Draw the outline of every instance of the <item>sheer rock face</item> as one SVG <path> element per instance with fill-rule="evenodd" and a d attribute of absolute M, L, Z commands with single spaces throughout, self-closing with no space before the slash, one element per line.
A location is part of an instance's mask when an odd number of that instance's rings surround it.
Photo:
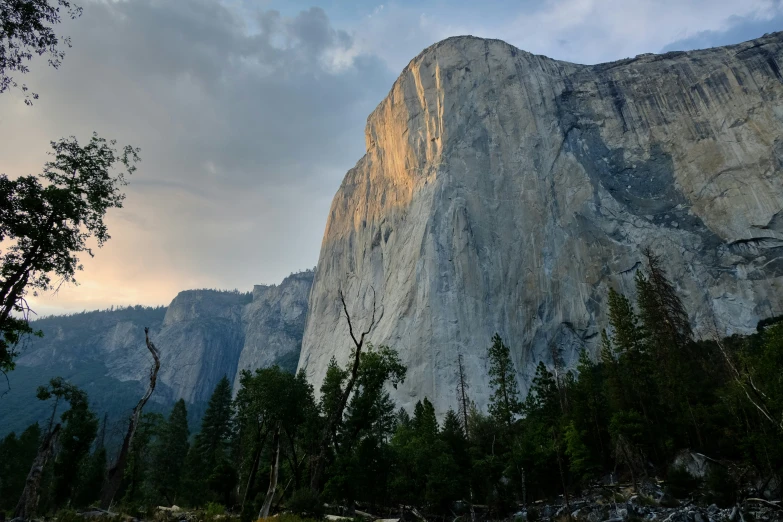
<path fill-rule="evenodd" d="M 313 271 L 308 271 L 292 275 L 280 285 L 264 286 L 258 285 L 253 288 L 253 301 L 243 310 L 243 322 L 246 326 L 243 348 L 238 361 L 236 376 L 234 380 L 234 389 L 238 390 L 240 382 L 240 371 L 245 370 L 252 370 L 277 364 L 291 371 L 295 370 L 299 356 L 307 312 L 309 294 L 313 279 Z"/>
<path fill-rule="evenodd" d="M 167 404 L 183 398 L 191 404 L 208 401 L 218 381 L 225 375 L 238 383 L 238 369 L 252 369 L 278 364 L 292 371 L 296 368 L 303 333 L 309 293 L 313 278 L 312 270 L 290 275 L 279 285 L 255 286 L 252 294 L 209 290 L 191 290 L 180 292 L 166 309 L 124 309 L 111 312 L 93 312 L 66 317 L 54 317 L 36 322 L 33 326 L 44 331 L 44 338 L 30 338 L 17 362 L 20 366 L 55 368 L 67 366 L 70 374 L 78 376 L 80 365 L 99 363 L 105 365 L 107 376 L 120 381 L 139 381 L 140 390 L 146 388 L 152 359 L 145 346 L 144 327 L 149 326 L 152 339 L 161 352 L 161 367 L 153 400 Z"/>
<path fill-rule="evenodd" d="M 511 347 L 521 389 L 527 390 L 538 360 L 550 363 L 555 350 L 571 365 L 582 348 L 595 349 L 606 320 L 608 287 L 633 295 L 633 274 L 642 264 L 641 248 L 648 246 L 664 258 L 699 335 L 752 331 L 760 318 L 783 313 L 783 176 L 783 32 L 738 45 L 693 52 L 652 55 L 592 66 L 570 64 L 523 52 L 501 41 L 465 37 L 451 38 L 428 48 L 407 66 L 387 97 L 369 117 L 366 129 L 367 153 L 346 176 L 332 204 L 316 274 L 299 365 L 319 389 L 331 356 L 345 364 L 352 347 L 337 291 L 343 288 L 356 329 L 368 322 L 375 292 L 379 320 L 368 339 L 397 348 L 408 369 L 405 383 L 393 392 L 398 402 L 408 407 L 426 395 L 441 414 L 455 405 L 457 354 L 463 353 L 473 400 L 484 406 L 489 396 L 486 354 L 492 334 L 498 331 Z"/>
<path fill-rule="evenodd" d="M 309 293 L 313 277 L 312 270 L 288 276 L 280 285 L 255 285 L 252 294 L 210 291 L 206 290 L 181 292 L 169 306 L 162 328 L 154 340 L 162 354 L 160 380 L 164 387 L 160 394 L 170 400 L 181 398 L 193 403 L 208 401 L 217 383 L 224 375 L 234 382 L 235 390 L 239 385 L 239 372 L 242 368 L 251 370 L 276 364 L 293 371 L 300 351 Z"/>

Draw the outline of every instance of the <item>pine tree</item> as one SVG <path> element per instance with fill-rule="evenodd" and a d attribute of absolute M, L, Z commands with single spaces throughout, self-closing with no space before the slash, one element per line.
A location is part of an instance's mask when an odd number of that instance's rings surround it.
<path fill-rule="evenodd" d="M 671 348 L 677 347 L 682 348 L 692 340 L 692 332 L 687 313 L 673 285 L 669 280 L 663 267 L 661 259 L 648 248 L 643 253 L 646 258 L 648 267 L 648 275 L 647 279 L 637 271 L 637 291 L 642 290 L 639 294 L 639 305 L 645 326 L 649 335 L 654 335 L 661 341 L 668 343 Z"/>
<path fill-rule="evenodd" d="M 471 469 L 468 448 L 468 441 L 463 430 L 463 424 L 459 416 L 455 411 L 450 409 L 445 416 L 440 434 L 440 438 L 445 444 L 448 452 L 457 467 L 457 490 L 452 498 L 463 498 L 469 494 L 470 474 Z"/>
<path fill-rule="evenodd" d="M 227 504 L 236 479 L 236 473 L 229 460 L 229 454 L 233 425 L 232 395 L 230 383 L 225 375 L 218 383 L 209 401 L 201 426 L 200 432 L 196 435 L 193 446 L 188 453 L 187 461 L 187 480 L 184 488 L 187 492 L 188 500 L 193 504 L 199 505 L 210 499 Z"/>
<path fill-rule="evenodd" d="M 641 350 L 642 337 L 638 324 L 638 320 L 629 300 L 623 295 L 618 293 L 610 287 L 608 300 L 609 304 L 609 317 L 613 330 L 613 346 L 618 353 L 629 353 Z"/>
<path fill-rule="evenodd" d="M 184 400 L 180 399 L 174 406 L 167 421 L 162 427 L 161 432 L 154 450 L 150 482 L 156 493 L 170 505 L 175 503 L 189 447 L 188 439 L 189 435 L 186 406 Z"/>
<path fill-rule="evenodd" d="M 81 468 L 89 455 L 91 447 L 96 437 L 98 429 L 98 420 L 94 413 L 89 410 L 86 393 L 82 393 L 78 400 L 71 399 L 71 408 L 61 416 L 64 423 L 59 440 L 60 449 L 54 462 L 54 501 L 56 506 L 65 506 L 71 501 L 78 486 L 79 480 L 83 473 Z"/>
<path fill-rule="evenodd" d="M 41 436 L 41 430 L 37 422 L 31 425 L 18 437 L 13 432 L 0 441 L 0 512 L 13 509 L 22 492 L 31 463 L 37 454 Z"/>
<path fill-rule="evenodd" d="M 508 346 L 504 344 L 500 336 L 496 333 L 492 339 L 492 344 L 488 351 L 490 384 L 494 390 L 490 400 L 489 411 L 498 421 L 504 423 L 507 427 L 511 427 L 514 417 L 521 412 L 522 404 L 519 399 L 519 394 L 515 371 Z"/>
<path fill-rule="evenodd" d="M 647 248 L 644 252 L 647 261 L 648 275 L 637 272 L 636 279 L 638 305 L 645 335 L 647 348 L 656 363 L 650 365 L 648 374 L 654 375 L 665 410 L 656 418 L 656 425 L 662 428 L 664 422 L 669 424 L 668 433 L 682 437 L 682 443 L 692 447 L 701 446 L 704 441 L 694 405 L 700 386 L 694 376 L 702 374 L 692 338 L 692 332 L 686 310 L 664 270 L 660 258 Z"/>
<path fill-rule="evenodd" d="M 228 445 L 232 429 L 232 396 L 230 383 L 225 375 L 218 383 L 210 399 L 204 416 L 202 420 L 201 430 L 196 437 L 194 448 L 199 455 L 204 466 L 210 470 L 227 457 Z"/>
<path fill-rule="evenodd" d="M 106 449 L 101 444 L 92 454 L 86 458 L 82 467 L 82 471 L 76 493 L 74 495 L 74 503 L 76 507 L 87 507 L 93 504 L 99 499 L 108 464 Z"/>
<path fill-rule="evenodd" d="M 637 317 L 629 300 L 622 294 L 617 293 L 614 289 L 609 289 L 609 319 L 614 334 L 610 342 L 604 331 L 602 335 L 604 347 L 602 356 L 607 365 L 611 398 L 614 406 L 619 409 L 636 408 L 646 416 L 657 400 L 654 382 L 651 378 L 651 355 L 645 344 L 644 328 L 639 326 Z M 611 350 L 612 356 L 607 355 Z"/>
<path fill-rule="evenodd" d="M 347 371 L 339 367 L 334 357 L 332 357 L 327 368 L 326 374 L 320 390 L 321 397 L 320 406 L 323 417 L 328 418 L 335 413 L 338 408 L 343 389 L 343 385 L 347 377 Z"/>
<path fill-rule="evenodd" d="M 438 424 L 434 408 L 431 402 L 425 397 L 423 401 L 418 401 L 414 408 L 414 415 L 412 421 L 413 430 L 418 437 L 422 440 L 434 440 L 438 433 Z"/>

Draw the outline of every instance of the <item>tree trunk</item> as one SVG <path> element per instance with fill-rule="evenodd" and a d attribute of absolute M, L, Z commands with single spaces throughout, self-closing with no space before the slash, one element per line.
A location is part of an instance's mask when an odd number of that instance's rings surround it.
<path fill-rule="evenodd" d="M 54 451 L 54 448 L 59 437 L 61 425 L 57 424 L 44 438 L 26 479 L 25 486 L 14 513 L 14 518 L 20 518 L 25 520 L 33 518 L 36 514 L 39 498 L 39 489 L 42 476 L 45 468 Z"/>
<path fill-rule="evenodd" d="M 115 463 L 108 471 L 108 475 L 101 495 L 100 508 L 104 510 L 108 510 L 116 493 L 119 489 L 123 477 L 129 454 L 132 448 L 133 439 L 141 416 L 142 410 L 152 394 L 155 388 L 158 372 L 160 368 L 160 360 L 158 350 L 149 338 L 149 330 L 145 326 L 145 339 L 147 347 L 154 359 L 154 364 L 150 372 L 150 383 L 147 391 L 135 407 L 131 416 L 130 423 L 119 454 Z"/>
<path fill-rule="evenodd" d="M 271 506 L 277 486 L 279 470 L 280 442 L 280 434 L 281 428 L 279 421 L 273 438 L 274 454 L 271 467 L 269 486 L 264 503 L 259 514 L 259 518 L 268 518 Z"/>
<path fill-rule="evenodd" d="M 259 462 L 263 446 L 269 431 L 268 428 L 262 437 L 261 432 L 261 428 L 259 427 L 256 434 L 256 439 L 252 466 L 251 469 L 245 491 L 243 497 L 241 507 L 243 511 L 246 503 L 250 493 L 254 486 Z"/>
<path fill-rule="evenodd" d="M 361 333 L 359 340 L 355 336 L 352 323 L 342 291 L 340 291 L 340 297 L 349 327 L 349 333 L 355 347 L 354 359 L 350 376 L 339 402 L 338 407 L 327 420 L 321 440 L 319 452 L 313 465 L 313 473 L 310 486 L 313 492 L 319 493 L 321 479 L 332 435 L 336 430 L 342 420 L 342 415 L 358 376 L 361 352 L 365 338 L 373 327 L 376 320 L 375 293 L 373 288 L 373 308 L 371 321 L 366 330 Z"/>
<path fill-rule="evenodd" d="M 567 518 L 570 522 L 572 520 L 570 506 L 570 500 L 563 465 L 561 452 L 560 448 L 559 439 L 555 433 L 554 427 L 552 431 L 553 435 L 553 440 L 555 448 L 561 482 L 564 494 L 564 500 L 567 513 Z"/>
<path fill-rule="evenodd" d="M 462 355 L 458 353 L 458 376 L 459 380 L 458 387 L 458 399 L 462 417 L 463 429 L 465 433 L 465 437 L 469 439 L 468 401 L 467 390 L 468 386 L 466 382 L 462 360 Z"/>

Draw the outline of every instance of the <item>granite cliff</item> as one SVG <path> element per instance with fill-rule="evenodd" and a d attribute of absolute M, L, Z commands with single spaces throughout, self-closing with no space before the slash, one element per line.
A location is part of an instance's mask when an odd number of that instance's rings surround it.
<path fill-rule="evenodd" d="M 366 123 L 366 155 L 348 172 L 331 205 L 313 288 L 299 365 L 318 389 L 331 356 L 347 362 L 351 346 L 337 291 L 344 290 L 353 319 L 362 326 L 369 318 L 375 293 L 380 318 L 369 340 L 396 348 L 409 370 L 404 384 L 392 394 L 405 407 L 426 396 L 441 414 L 455 405 L 457 354 L 463 354 L 474 401 L 483 406 L 489 397 L 486 354 L 492 333 L 499 332 L 511 347 L 520 385 L 526 391 L 538 360 L 550 363 L 556 350 L 572 365 L 583 347 L 594 351 L 606 320 L 608 287 L 633 295 L 633 274 L 641 265 L 640 249 L 648 246 L 662 257 L 686 304 L 698 336 L 752 331 L 759 319 L 783 313 L 783 73 L 783 32 L 741 44 L 698 51 L 648 55 L 588 67 L 529 54 L 501 41 L 457 36 L 434 45 L 412 60 Z"/>
<path fill-rule="evenodd" d="M 0 401 L 0 436 L 14 429 L 22 429 L 46 413 L 35 398 L 35 388 L 57 374 L 86 389 L 97 413 L 108 412 L 114 420 L 123 418 L 146 388 L 151 358 L 144 345 L 144 326 L 150 327 L 152 339 L 161 352 L 161 367 L 157 387 L 152 399 L 162 411 L 180 398 L 185 398 L 191 412 L 191 420 L 197 420 L 218 381 L 224 376 L 237 381 L 239 371 L 278 364 L 290 371 L 295 371 L 301 344 L 313 271 L 305 271 L 291 275 L 278 285 L 256 285 L 251 294 L 234 291 L 192 290 L 180 292 L 167 308 L 132 307 L 45 318 L 34 322 L 32 326 L 44 332 L 43 338 L 29 337 L 22 347 L 16 370 L 9 373 L 11 389 Z"/>

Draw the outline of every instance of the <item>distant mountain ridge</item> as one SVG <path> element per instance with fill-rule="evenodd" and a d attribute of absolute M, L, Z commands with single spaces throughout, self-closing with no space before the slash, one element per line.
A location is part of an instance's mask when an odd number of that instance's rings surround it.
<path fill-rule="evenodd" d="M 35 388 L 58 374 L 88 391 L 93 409 L 101 416 L 105 411 L 113 421 L 122 420 L 146 387 L 151 358 L 144 344 L 144 327 L 150 327 L 151 336 L 161 353 L 161 366 L 157 387 L 151 399 L 150 411 L 164 411 L 181 397 L 189 404 L 191 422 L 196 422 L 219 379 L 225 375 L 234 382 L 242 369 L 252 369 L 277 364 L 292 372 L 296 370 L 314 271 L 306 270 L 289 276 L 278 285 L 256 285 L 251 292 L 208 290 L 188 290 L 179 293 L 168 307 L 149 307 L 137 306 L 46 317 L 33 322 L 33 327 L 44 332 L 43 338 L 29 337 L 21 347 L 16 370 L 8 374 L 10 389 L 0 400 L 0 437 L 12 431 L 17 431 L 46 416 L 47 407 L 35 399 Z"/>

